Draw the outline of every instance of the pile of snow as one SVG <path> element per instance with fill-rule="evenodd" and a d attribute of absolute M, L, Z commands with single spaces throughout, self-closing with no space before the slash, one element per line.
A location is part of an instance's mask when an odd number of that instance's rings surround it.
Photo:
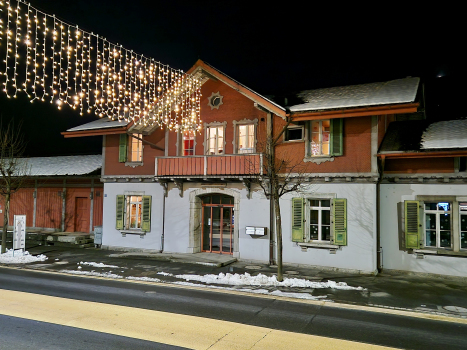
<path fill-rule="evenodd" d="M 89 262 L 84 262 L 82 261 L 78 264 L 81 265 L 85 265 L 95 267 L 102 268 L 106 267 L 113 268 L 120 268 L 119 266 L 113 265 L 107 265 L 103 263 Z"/>
<path fill-rule="evenodd" d="M 281 282 L 277 281 L 276 275 L 269 277 L 260 273 L 256 276 L 251 276 L 249 273 L 241 274 L 220 273 L 219 275 L 209 274 L 203 276 L 197 275 L 177 275 L 174 277 L 188 281 L 194 281 L 203 282 L 209 284 L 220 284 L 242 286 L 244 285 L 249 286 L 269 286 L 292 287 L 315 288 L 326 288 L 346 290 L 362 290 L 365 288 L 359 287 L 353 287 L 349 286 L 344 282 L 326 281 L 328 282 L 317 282 L 296 278 L 286 278 Z"/>
<path fill-rule="evenodd" d="M 40 261 L 44 261 L 48 259 L 47 256 L 46 256 L 42 254 L 35 256 L 30 255 L 28 251 L 24 251 L 24 254 L 22 251 L 18 250 L 14 251 L 13 249 L 7 249 L 6 253 L 2 254 L 0 254 L 0 263 L 7 264 L 17 264 L 30 263 Z"/>
<path fill-rule="evenodd" d="M 102 277 L 116 279 L 121 279 L 124 277 L 110 272 L 106 272 L 102 273 L 93 271 L 84 271 L 66 270 L 62 270 L 59 272 L 77 275 L 84 275 L 98 277 Z"/>

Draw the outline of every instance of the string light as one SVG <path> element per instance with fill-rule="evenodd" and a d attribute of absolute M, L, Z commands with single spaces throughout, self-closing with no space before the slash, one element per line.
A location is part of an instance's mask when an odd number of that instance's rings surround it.
<path fill-rule="evenodd" d="M 0 76 L 3 91 L 8 98 L 17 96 L 19 92 L 24 92 L 32 103 L 36 100 L 47 101 L 56 105 L 59 110 L 66 104 L 81 114 L 94 112 L 97 116 L 120 120 L 133 121 L 137 124 L 163 126 L 175 131 L 200 130 L 200 95 L 201 81 L 197 78 L 115 44 L 96 34 L 84 31 L 77 26 L 68 24 L 31 6 L 23 0 L 0 0 L 0 57 L 4 66 L 0 68 Z"/>

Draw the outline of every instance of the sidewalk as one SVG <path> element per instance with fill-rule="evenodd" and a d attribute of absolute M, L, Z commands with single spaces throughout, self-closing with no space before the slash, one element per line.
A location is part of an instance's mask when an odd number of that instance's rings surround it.
<path fill-rule="evenodd" d="M 83 249 L 51 246 L 38 246 L 27 249 L 31 255 L 46 255 L 48 260 L 24 264 L 7 264 L 19 268 L 67 273 L 77 275 L 88 275 L 119 279 L 126 279 L 169 283 L 185 285 L 208 286 L 215 288 L 232 289 L 246 292 L 350 304 L 434 314 L 467 319 L 467 278 L 425 276 L 384 272 L 376 276 L 355 274 L 284 265 L 284 276 L 288 285 L 278 285 L 269 278 L 277 272 L 276 268 L 263 264 L 239 261 L 228 255 L 211 254 L 207 253 L 190 254 L 144 253 L 126 252 L 88 248 Z M 259 274 L 265 275 L 259 280 L 253 278 Z M 243 276 L 233 276 L 225 274 L 238 274 Z M 338 282 L 346 282 L 347 286 Z"/>

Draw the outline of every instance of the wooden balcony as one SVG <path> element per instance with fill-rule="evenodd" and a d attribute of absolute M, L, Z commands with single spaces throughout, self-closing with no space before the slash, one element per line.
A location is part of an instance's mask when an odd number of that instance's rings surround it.
<path fill-rule="evenodd" d="M 217 155 L 195 156 L 165 157 L 156 157 L 155 162 L 155 171 L 156 177 L 167 178 L 175 177 L 182 178 L 191 178 L 189 177 L 206 178 L 253 177 L 261 175 L 263 167 L 263 154 L 237 154 L 233 155 Z"/>

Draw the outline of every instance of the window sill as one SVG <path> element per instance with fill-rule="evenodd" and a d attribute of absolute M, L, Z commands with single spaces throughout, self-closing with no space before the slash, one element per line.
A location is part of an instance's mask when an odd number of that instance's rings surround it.
<path fill-rule="evenodd" d="M 143 162 L 125 162 L 125 166 L 128 166 L 134 168 L 138 166 L 142 166 L 143 164 Z"/>
<path fill-rule="evenodd" d="M 326 162 L 330 162 L 334 161 L 334 157 L 332 156 L 307 156 L 302 160 L 305 162 L 311 162 L 316 164 L 320 164 Z"/>
<path fill-rule="evenodd" d="M 445 249 L 439 248 L 431 249 L 427 248 L 425 249 L 413 249 L 413 253 L 419 255 L 429 255 L 448 256 L 467 257 L 467 251 L 465 250 L 458 251 L 454 251 L 450 249 Z"/>
<path fill-rule="evenodd" d="M 120 230 L 120 232 L 122 235 L 122 237 L 126 237 L 127 234 L 134 235 L 139 235 L 143 239 L 147 232 L 146 231 L 136 230 Z"/>
<path fill-rule="evenodd" d="M 303 139 L 298 139 L 296 140 L 285 140 L 282 142 L 287 143 L 302 142 L 306 141 Z"/>
<path fill-rule="evenodd" d="M 303 243 L 296 243 L 301 247 L 302 251 L 306 251 L 309 248 L 327 249 L 329 250 L 331 254 L 335 254 L 338 249 L 340 249 L 340 246 L 332 244 L 328 242 L 319 243 L 317 242 L 307 242 Z"/>

